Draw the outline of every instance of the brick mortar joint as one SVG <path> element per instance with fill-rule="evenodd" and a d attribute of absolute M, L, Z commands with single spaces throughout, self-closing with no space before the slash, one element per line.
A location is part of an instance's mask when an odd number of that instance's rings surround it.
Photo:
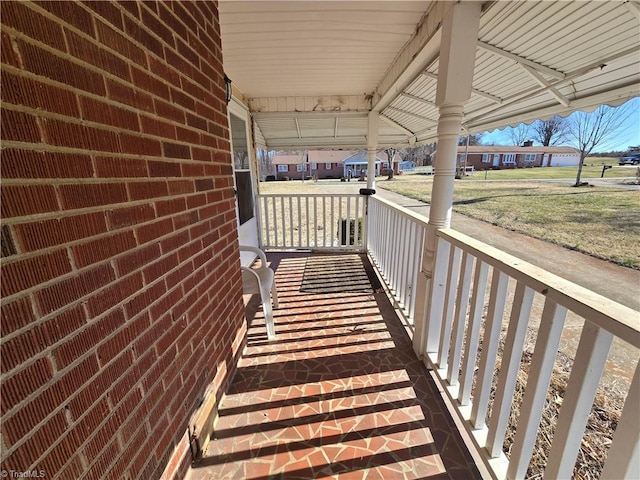
<path fill-rule="evenodd" d="M 45 76 L 39 75 L 17 67 L 3 64 L 2 69 L 8 72 L 65 90 L 78 96 L 100 101 L 137 114 L 146 116 L 156 120 L 159 116 L 113 100 L 108 96 L 101 96 L 58 81 Z M 214 120 L 197 114 L 195 110 L 190 110 L 183 106 L 166 99 L 148 90 L 143 89 L 131 82 L 125 82 L 119 77 L 67 53 L 60 57 L 72 61 L 77 65 L 100 75 L 106 79 L 112 80 L 121 85 L 126 85 L 134 90 L 148 95 L 154 100 L 165 102 L 182 111 L 190 113 L 198 117 L 210 121 Z M 226 112 L 222 112 L 177 86 L 171 85 L 168 89 L 173 88 L 192 99 L 195 103 L 209 108 L 222 115 L 226 116 Z M 162 118 L 165 123 L 183 127 L 196 132 L 209 133 L 170 119 Z M 166 79 L 157 75 L 148 69 L 143 69 L 144 72 L 158 81 L 169 84 Z M 53 116 L 59 115 L 41 110 L 31 109 L 36 112 Z M 46 45 L 36 41 L 26 42 L 37 46 Z M 48 52 L 54 54 L 61 51 L 48 47 Z M 128 59 L 128 65 L 138 65 Z M 10 104 L 3 101 L 3 107 Z M 19 34 L 25 38 L 33 40 L 29 37 Z M 161 63 L 168 65 L 164 59 Z M 200 86 L 203 90 L 210 91 L 201 86 Z M 64 118 L 74 118 L 64 116 L 60 115 Z M 182 77 L 181 72 L 177 73 Z M 9 31 L 13 29 L 7 27 Z M 213 98 L 217 98 L 213 93 Z M 221 98 L 217 99 L 222 102 Z"/>
<path fill-rule="evenodd" d="M 65 309 L 58 309 L 40 317 L 37 321 L 3 336 L 0 341 L 3 344 L 25 333 L 33 328 L 35 323 L 42 324 L 58 316 L 61 311 L 67 310 L 84 303 L 90 298 L 139 273 L 142 269 L 138 269 L 123 276 L 117 276 L 114 281 L 98 289 L 67 305 Z M 70 278 L 74 278 L 80 274 L 110 263 L 111 258 L 104 261 L 87 266 L 33 287 L 2 299 L 3 303 L 10 303 L 21 298 L 28 297 L 34 293 L 59 283 Z M 196 253 L 151 283 L 144 282 L 144 289 L 150 289 L 166 279 L 170 275 L 191 263 L 194 258 L 213 246 L 210 245 Z M 141 292 L 138 291 L 120 302 L 107 311 L 100 314 L 91 321 L 98 321 L 113 313 L 114 309 L 121 308 Z M 44 358 L 45 352 L 53 347 L 62 345 L 70 337 L 65 337 L 30 359 L 25 365 L 30 365 L 40 358 Z M 163 299 L 180 286 L 180 284 L 167 291 L 163 297 L 148 305 L 145 310 L 149 309 L 160 303 Z M 162 262 L 178 251 L 171 250 L 152 262 L 150 265 Z M 200 270 L 205 269 L 208 263 L 215 261 L 215 256 L 211 256 L 208 262 L 193 270 L 191 276 L 194 277 Z M 208 232 L 196 238 L 188 244 L 194 244 L 207 237 Z M 92 325 L 86 324 L 83 328 L 74 332 L 76 335 L 88 329 Z M 136 247 L 136 250 L 141 250 L 156 241 Z M 129 254 L 134 250 L 128 250 L 119 256 L 123 257 Z M 139 316 L 142 312 L 127 320 L 127 324 Z M 19 368 L 17 367 L 2 375 L 8 375 Z M 191 227 L 185 227 L 181 230 L 186 230 Z M 59 248 L 52 247 L 54 251 Z M 171 234 L 166 237 L 171 238 Z M 204 284 L 202 282 L 196 286 Z"/>
<path fill-rule="evenodd" d="M 231 185 L 223 188 L 203 191 L 195 191 L 188 194 L 161 196 L 148 199 L 134 200 L 97 206 L 74 209 L 54 211 L 52 212 L 4 218 L 2 220 L 3 225 L 13 226 L 28 223 L 40 222 L 50 220 L 56 220 L 94 213 L 104 213 L 115 209 L 149 205 L 168 200 L 182 198 L 187 199 L 191 197 L 195 197 L 203 193 L 212 192 L 220 192 L 227 191 L 233 188 Z M 141 226 L 150 224 L 161 219 L 173 218 L 179 215 L 192 213 L 206 207 L 216 206 L 223 203 L 229 199 L 224 198 L 216 202 L 209 203 L 169 215 L 161 217 L 155 217 L 153 220 L 132 226 L 107 231 L 111 233 L 117 233 Z M 82 239 L 65 243 L 64 245 L 72 246 L 86 242 L 89 238 L 93 238 L 98 236 L 93 236 Z M 28 186 L 33 184 L 27 183 L 8 183 L 8 185 L 14 185 L 18 186 L 23 185 Z M 94 184 L 99 185 L 107 183 L 119 183 L 117 182 L 97 182 Z M 48 250 L 55 247 L 48 247 L 37 251 Z M 133 181 L 126 184 L 142 183 L 146 183 Z M 179 230 L 174 230 L 175 233 L 189 227 L 185 227 Z M 86 184 L 80 182 L 69 185 Z M 148 181 L 147 183 L 156 183 L 157 181 Z M 3 261 L 7 261 L 11 257 L 7 257 Z M 47 185 L 50 183 L 43 183 L 40 185 Z M 66 184 L 54 184 L 58 186 Z"/>
<path fill-rule="evenodd" d="M 30 107 L 23 105 L 18 105 L 7 102 L 2 102 L 2 109 L 18 112 L 31 114 L 38 119 L 43 119 L 63 121 L 68 124 L 94 128 L 118 134 L 130 134 L 142 138 L 192 147 L 197 146 L 203 148 L 207 147 L 181 140 L 149 134 L 138 130 L 132 130 L 107 124 L 47 111 Z M 162 118 L 163 121 L 166 125 L 179 126 L 199 135 L 206 135 L 212 138 L 228 141 L 226 138 L 173 120 L 169 120 Z M 140 116 L 143 111 L 132 109 L 127 109 L 129 112 Z M 157 120 L 160 116 L 156 115 L 148 115 L 149 118 Z M 113 102 L 112 106 L 122 107 L 125 104 L 121 104 Z M 42 124 L 41 129 L 43 134 L 46 133 L 46 126 Z M 169 158 L 173 160 L 189 160 L 187 159 L 177 159 L 173 157 L 160 157 L 163 158 Z M 32 143 L 11 141 L 11 143 L 26 143 L 29 145 L 35 145 Z M 130 154 L 121 154 L 124 155 L 130 155 L 134 157 L 139 157 L 142 155 Z M 40 142 L 44 145 L 56 146 L 46 142 Z M 204 117 L 198 117 L 208 121 L 212 121 Z M 189 109 L 183 111 L 192 113 Z M 159 157 L 147 156 L 144 157 L 154 158 Z M 103 152 L 99 150 L 96 152 Z"/>
<path fill-rule="evenodd" d="M 189 159 L 182 159 L 171 157 L 156 156 L 110 152 L 70 147 L 57 146 L 45 143 L 32 143 L 8 140 L 2 141 L 2 150 L 15 149 L 51 153 L 62 153 L 84 155 L 100 158 L 104 157 L 109 158 L 116 156 L 120 159 L 153 161 L 164 160 L 174 163 L 193 165 L 207 165 L 230 166 L 228 162 L 204 161 Z M 230 153 L 226 150 L 202 145 L 186 144 L 216 153 Z M 122 178 L 126 179 L 145 178 L 181 178 L 179 177 L 89 177 L 92 178 Z M 153 137 L 167 141 L 174 141 L 165 137 Z M 3 178 L 3 182 L 13 180 Z M 86 178 L 82 178 L 81 181 L 86 181 Z M 213 136 L 226 141 L 228 140 Z"/>

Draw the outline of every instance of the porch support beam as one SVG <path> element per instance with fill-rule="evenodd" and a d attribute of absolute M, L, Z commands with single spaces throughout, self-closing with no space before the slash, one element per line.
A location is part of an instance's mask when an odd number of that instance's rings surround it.
<path fill-rule="evenodd" d="M 432 119 L 410 112 L 394 107 L 387 107 L 387 109 L 385 109 L 385 112 L 396 112 L 402 115 L 405 115 L 425 122 L 430 123 L 435 125 L 437 122 Z"/>
<path fill-rule="evenodd" d="M 404 127 L 395 121 L 383 114 L 382 115 L 381 113 L 379 118 L 391 126 L 406 134 L 409 138 L 409 143 L 411 143 L 411 138 L 414 138 L 414 144 L 415 142 L 415 133 L 410 130 Z"/>
<path fill-rule="evenodd" d="M 439 341 L 436 334 L 439 329 L 436 323 L 442 320 L 436 315 L 431 315 L 433 294 L 437 289 L 434 280 L 436 261 L 436 237 L 438 229 L 450 227 L 458 138 L 461 131 L 464 106 L 471 96 L 480 16 L 482 2 L 460 2 L 452 5 L 443 21 L 436 100 L 440 115 L 438 123 L 438 156 L 436 161 L 429 219 L 426 235 L 422 266 L 419 277 L 419 288 L 425 288 L 426 297 L 416 308 L 414 350 L 426 359 L 428 354 L 435 350 Z"/>
<path fill-rule="evenodd" d="M 558 79 L 563 79 L 567 76 L 563 73 L 530 60 L 499 48 L 487 43 L 478 40 L 477 45 L 481 48 L 495 54 L 517 62 L 519 64 L 528 66 L 541 73 L 546 74 Z"/>
<path fill-rule="evenodd" d="M 563 95 L 554 87 L 541 75 L 533 69 L 527 65 L 521 64 L 522 68 L 542 87 L 548 87 L 550 93 L 565 107 L 569 107 L 570 101 Z"/>
<path fill-rule="evenodd" d="M 490 94 L 472 87 L 472 93 L 492 101 L 492 103 L 501 104 L 503 100 L 499 97 Z M 437 80 L 438 76 L 435 74 L 427 71 L 423 71 L 421 75 L 429 78 Z"/>
<path fill-rule="evenodd" d="M 379 114 L 373 111 L 369 112 L 368 119 L 367 151 L 367 159 L 368 163 L 367 172 L 367 189 L 375 189 L 375 168 L 376 152 L 378 144 Z"/>

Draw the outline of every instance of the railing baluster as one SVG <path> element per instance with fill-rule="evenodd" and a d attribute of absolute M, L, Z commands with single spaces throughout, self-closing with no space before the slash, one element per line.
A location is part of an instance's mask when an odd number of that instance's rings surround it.
<path fill-rule="evenodd" d="M 398 263 L 396 267 L 396 281 L 398 293 L 397 294 L 399 308 L 404 308 L 404 275 L 403 275 L 405 267 L 407 246 L 406 243 L 406 235 L 399 235 L 399 238 L 396 238 L 396 245 L 398 245 Z M 398 215 L 398 228 L 397 232 L 406 232 L 406 221 L 405 217 Z"/>
<path fill-rule="evenodd" d="M 566 314 L 566 308 L 557 304 L 547 296 L 545 301 L 532 361 L 527 380 L 524 397 L 519 416 L 507 474 L 507 479 L 519 479 L 525 476 L 532 453 L 540 421 L 557 351 Z"/>
<path fill-rule="evenodd" d="M 483 344 L 476 382 L 476 390 L 474 394 L 474 401 L 471 414 L 471 422 L 474 428 L 478 429 L 485 426 L 485 420 L 490 394 L 493 375 L 499 343 L 502 321 L 504 313 L 509 279 L 507 275 L 494 268 L 492 278 L 488 310 L 483 339 Z"/>
<path fill-rule="evenodd" d="M 389 246 L 389 281 L 391 289 L 395 297 L 396 289 L 396 278 L 395 280 L 398 249 L 395 248 L 396 234 L 398 227 L 397 223 L 398 221 L 398 217 L 395 212 L 390 210 L 389 215 L 390 213 Z"/>
<path fill-rule="evenodd" d="M 471 393 L 472 382 L 475 369 L 478 348 L 479 334 L 482 322 L 482 317 L 489 265 L 477 258 L 473 286 L 473 291 L 466 336 L 464 356 L 460 376 L 460 381 L 461 387 L 459 391 L 458 398 L 460 404 L 464 406 L 469 404 Z"/>
<path fill-rule="evenodd" d="M 411 242 L 413 238 L 411 234 L 415 224 L 407 219 L 405 219 L 404 222 L 403 236 L 404 240 L 402 247 L 402 269 L 400 279 L 400 283 L 402 286 L 401 291 L 400 302 L 403 310 L 406 310 L 409 303 L 409 296 L 410 292 L 409 283 L 409 274 L 410 268 L 408 267 L 411 261 L 411 257 L 413 253 L 411 249 Z"/>
<path fill-rule="evenodd" d="M 462 274 L 461 283 L 456 300 L 456 313 L 454 319 L 453 329 L 452 348 L 450 348 L 448 359 L 448 369 L 447 380 L 450 385 L 454 386 L 458 384 L 458 379 L 457 375 L 460 364 L 463 336 L 466 322 L 468 302 L 470 289 L 474 258 L 465 251 L 462 258 Z"/>
<path fill-rule="evenodd" d="M 590 322 L 585 321 L 565 394 L 556 427 L 545 472 L 545 478 L 571 478 L 587 421 L 595 396 L 613 338 L 612 334 L 603 330 Z"/>
<path fill-rule="evenodd" d="M 418 296 L 422 294 L 419 290 L 418 285 L 421 266 L 422 265 L 424 244 L 426 236 L 426 227 L 420 226 L 417 233 L 416 250 L 416 262 L 413 266 L 412 280 L 413 288 L 412 312 L 411 316 L 412 324 L 415 325 L 415 318 L 417 310 L 416 306 L 418 300 Z"/>
<path fill-rule="evenodd" d="M 330 246 L 332 247 L 334 246 L 335 232 L 335 209 L 334 198 L 336 197 L 332 195 L 330 198 L 331 217 L 330 220 Z"/>
<path fill-rule="evenodd" d="M 292 197 L 290 195 L 288 199 L 289 201 L 289 217 L 290 229 L 289 227 L 290 235 L 290 246 L 293 247 L 294 245 L 294 222 Z M 298 221 L 300 220 L 298 216 Z"/>
<path fill-rule="evenodd" d="M 297 197 L 297 203 L 296 201 L 298 216 L 299 221 L 298 230 L 298 242 L 297 246 L 302 248 L 302 209 L 301 207 L 302 199 L 301 197 Z"/>
<path fill-rule="evenodd" d="M 459 248 L 452 246 L 450 252 L 448 268 L 448 275 L 444 300 L 445 304 L 443 310 L 442 326 L 439 348 L 438 347 L 439 354 L 437 360 L 437 364 L 439 368 L 443 369 L 447 367 L 447 361 L 451 339 L 451 332 L 453 320 L 453 315 L 456 298 L 456 294 L 461 264 L 460 264 L 462 252 Z"/>
<path fill-rule="evenodd" d="M 269 220 L 269 201 L 270 197 L 261 197 L 263 203 L 264 225 L 262 230 L 263 238 L 263 243 L 262 241 L 264 247 L 271 247 L 272 245 L 270 236 L 270 232 L 271 226 Z"/>
<path fill-rule="evenodd" d="M 277 215 L 277 198 L 279 197 L 274 197 L 272 207 L 273 207 L 274 229 L 274 246 L 279 246 L 278 237 L 278 233 L 280 226 Z"/>
<path fill-rule="evenodd" d="M 309 248 L 311 245 L 311 218 L 309 215 L 309 202 L 311 199 L 310 197 L 306 197 L 307 201 L 305 203 L 306 210 L 307 228 L 307 243 L 306 247 Z"/>
<path fill-rule="evenodd" d="M 314 214 L 313 229 L 314 234 L 313 236 L 314 240 L 313 241 L 313 245 L 314 247 L 318 247 L 318 209 L 317 198 L 315 195 L 313 198 L 313 216 Z"/>
<path fill-rule="evenodd" d="M 324 194 L 322 197 L 322 212 L 320 216 L 322 219 L 322 246 L 325 247 L 327 246 L 327 198 Z"/>
<path fill-rule="evenodd" d="M 486 446 L 491 458 L 497 458 L 502 452 L 502 447 L 508 423 L 510 410 L 517 379 L 517 374 L 519 369 L 529 320 L 533 303 L 534 291 L 522 283 L 518 282 L 515 290 L 510 319 L 505 342 L 492 411 L 489 421 L 489 428 Z"/>
<path fill-rule="evenodd" d="M 621 417 L 613 437 L 601 478 L 606 479 L 640 479 L 640 438 L 638 434 L 638 413 L 640 409 L 640 362 L 636 367 L 632 383 L 623 409 Z"/>
<path fill-rule="evenodd" d="M 286 245 L 286 233 L 288 229 L 287 220 L 285 213 L 285 207 L 286 197 L 282 195 L 279 199 L 279 221 L 281 226 L 279 229 L 281 233 L 281 241 L 283 245 Z"/>
<path fill-rule="evenodd" d="M 357 246 L 359 243 L 359 220 L 360 222 L 359 215 L 359 202 L 357 197 L 356 196 L 354 203 L 355 213 L 354 234 L 354 246 Z"/>
<path fill-rule="evenodd" d="M 447 260 L 451 246 L 450 243 L 441 239 L 437 239 L 436 248 L 436 257 L 431 284 L 431 289 L 428 293 L 429 297 L 429 314 L 427 320 L 425 345 L 427 354 L 435 353 L 437 357 L 438 342 L 441 330 L 441 324 L 440 320 L 444 306 L 444 288 L 447 272 Z"/>

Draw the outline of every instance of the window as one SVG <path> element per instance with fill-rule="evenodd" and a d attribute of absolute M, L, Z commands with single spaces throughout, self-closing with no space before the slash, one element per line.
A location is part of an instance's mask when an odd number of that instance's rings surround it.
<path fill-rule="evenodd" d="M 311 165 L 311 170 L 316 170 L 317 168 L 317 164 L 316 162 L 312 162 Z"/>
<path fill-rule="evenodd" d="M 531 163 L 535 162 L 536 156 L 535 154 L 526 154 L 524 158 L 524 161 L 527 163 Z"/>
<path fill-rule="evenodd" d="M 325 164 L 325 169 L 327 170 L 331 170 L 332 168 L 332 163 L 329 162 Z"/>
<path fill-rule="evenodd" d="M 278 165 L 278 172 L 288 172 L 288 165 Z"/>
<path fill-rule="evenodd" d="M 306 170 L 306 164 L 297 164 L 297 172 L 305 172 Z"/>
<path fill-rule="evenodd" d="M 503 155 L 502 163 L 505 164 L 515 164 L 516 153 L 511 153 L 511 154 L 507 154 Z"/>
<path fill-rule="evenodd" d="M 485 163 L 490 163 L 491 161 L 492 155 L 490 154 L 482 154 L 482 162 Z"/>
<path fill-rule="evenodd" d="M 235 181 L 237 214 L 238 218 L 238 224 L 241 226 L 254 217 L 253 204 L 253 196 L 252 179 L 249 162 L 249 151 L 247 129 L 245 120 L 233 114 L 229 115 L 231 139 L 234 163 L 233 166 Z"/>
<path fill-rule="evenodd" d="M 464 153 L 462 153 L 458 155 L 458 160 L 460 163 L 464 163 L 466 159 L 466 154 Z"/>

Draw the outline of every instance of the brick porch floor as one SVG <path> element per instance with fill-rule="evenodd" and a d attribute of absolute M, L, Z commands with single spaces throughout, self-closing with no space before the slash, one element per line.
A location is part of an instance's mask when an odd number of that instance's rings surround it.
<path fill-rule="evenodd" d="M 246 480 L 334 478 L 347 479 L 472 479 L 480 477 L 425 367 L 414 355 L 409 337 L 385 295 L 377 286 L 365 256 L 353 255 L 269 254 L 269 260 L 275 271 L 281 307 L 275 311 L 276 340 L 267 341 L 262 311 L 256 297 L 249 303 L 247 313 L 250 323 L 248 342 L 229 390 L 221 402 L 214 436 L 202 460 L 189 471 L 189 480 L 220 479 L 241 479 Z"/>

